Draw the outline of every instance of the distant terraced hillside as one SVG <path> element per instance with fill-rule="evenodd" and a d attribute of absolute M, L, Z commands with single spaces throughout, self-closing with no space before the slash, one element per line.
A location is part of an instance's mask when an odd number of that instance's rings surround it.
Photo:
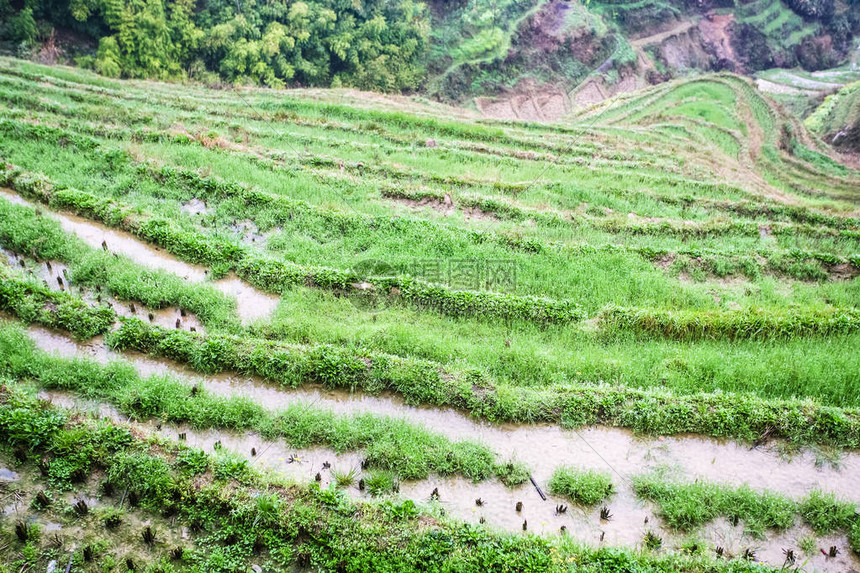
<path fill-rule="evenodd" d="M 836 148 L 840 150 L 852 152 L 860 152 L 860 80 L 847 85 L 826 99 L 804 123 L 808 127 Z"/>

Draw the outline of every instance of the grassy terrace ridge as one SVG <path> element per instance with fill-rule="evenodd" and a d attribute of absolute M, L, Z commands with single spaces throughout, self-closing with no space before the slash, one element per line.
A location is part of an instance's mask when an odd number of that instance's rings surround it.
<path fill-rule="evenodd" d="M 116 318 L 111 309 L 90 306 L 68 293 L 57 293 L 11 271 L 5 271 L 0 310 L 11 312 L 23 320 L 83 335 L 108 333 L 108 343 L 116 349 L 142 351 L 184 363 L 202 372 L 232 371 L 256 375 L 291 388 L 307 382 L 374 393 L 387 390 L 399 393 L 409 403 L 456 407 L 496 422 L 550 422 L 572 427 L 599 424 L 628 427 L 641 432 L 668 434 L 689 432 L 747 440 L 766 434 L 800 443 L 817 443 L 849 448 L 860 447 L 860 412 L 856 409 L 825 408 L 810 401 L 770 401 L 739 394 L 696 394 L 679 396 L 664 392 L 634 390 L 606 386 L 558 385 L 542 390 L 501 386 L 484 373 L 471 369 L 459 372 L 446 371 L 433 363 L 379 354 L 365 350 L 320 346 L 298 346 L 232 335 L 208 335 L 165 329 L 134 319 L 121 319 L 119 330 L 108 332 Z"/>
<path fill-rule="evenodd" d="M 487 424 L 546 424 L 563 428 L 604 425 L 652 435 L 695 434 L 752 443 L 776 439 L 829 452 L 860 447 L 860 174 L 746 79 L 726 73 L 679 79 L 607 100 L 549 124 L 495 121 L 419 99 L 335 90 L 208 89 L 200 85 L 101 78 L 80 70 L 0 58 L 0 308 L 5 317 L 0 333 L 0 460 L 21 469 L 32 499 L 42 487 L 56 507 L 27 510 L 62 514 L 111 541 L 123 528 L 100 534 L 115 500 L 128 487 L 139 505 L 120 510 L 125 527 L 137 527 L 149 514 L 161 544 L 143 548 L 140 530 L 130 542 L 140 570 L 235 571 L 254 565 L 340 571 L 757 571 L 765 567 L 739 559 L 717 560 L 664 546 L 653 531 L 633 549 L 583 549 L 572 536 L 534 535 L 535 517 L 527 514 L 529 531 L 513 536 L 447 519 L 432 503 L 428 509 L 383 497 L 371 503 L 353 501 L 340 490 L 281 483 L 234 454 L 206 454 L 144 436 L 142 429 L 51 409 L 30 395 L 35 386 L 109 404 L 127 416 L 280 440 L 291 446 L 363 452 L 374 474 L 365 476 L 367 490 L 386 495 L 400 479 L 435 479 L 435 475 L 527 485 L 530 467 L 504 460 L 480 444 L 447 438 L 401 420 L 300 406 L 277 410 L 252 398 L 222 397 L 169 377 L 141 377 L 129 365 L 50 356 L 29 342 L 23 325 L 41 325 L 84 342 L 96 338 L 114 352 L 162 357 L 199 373 L 255 376 L 283 392 L 304 385 L 387 397 L 425 408 L 453 408 Z M 860 548 L 856 507 L 818 491 L 799 500 L 733 483 L 673 482 L 660 475 L 635 477 L 634 490 L 680 536 L 719 518 L 742 522 L 747 535 L 789 532 L 792 525 L 812 528 L 816 535 L 846 534 Z M 630 491 L 610 476 L 570 466 L 557 468 L 549 490 L 593 515 Z M 47 566 L 49 536 L 22 522 L 20 535 L 3 524 L 0 541 L 14 552 L 15 566 Z M 265 316 L 239 322 L 249 285 L 278 299 Z M 82 516 L 62 499 L 68 489 L 99 492 L 111 503 Z M 64 292 L 41 280 L 50 263 L 66 271 Z M 200 323 L 173 328 L 176 313 L 191 312 Z M 156 268 L 186 269 L 193 264 L 195 282 Z M 101 229 L 129 237 L 99 246 Z M 164 522 L 189 527 L 189 538 L 181 541 Z M 115 555 L 120 570 L 122 555 L 106 545 L 92 551 Z M 141 252 L 164 258 L 148 265 Z M 111 308 L 101 294 L 123 301 Z"/>
<path fill-rule="evenodd" d="M 497 461 L 494 452 L 479 444 L 465 441 L 453 442 L 439 435 L 397 419 L 367 414 L 340 416 L 312 406 L 297 404 L 275 412 L 245 397 L 219 397 L 193 385 L 165 376 L 140 377 L 132 366 L 118 362 L 103 365 L 84 359 L 56 358 L 37 350 L 24 332 L 10 325 L 0 325 L 0 344 L 5 362 L 0 371 L 5 377 L 36 382 L 44 389 L 70 391 L 85 398 L 113 404 L 124 414 L 136 419 L 156 419 L 194 427 L 257 432 L 269 439 L 282 439 L 292 447 L 328 446 L 339 452 L 363 449 L 367 467 L 392 471 L 401 479 L 424 479 L 432 472 L 444 475 L 461 474 L 475 481 L 496 477 L 508 485 L 518 485 L 527 479 L 528 471 L 521 463 Z"/>
<path fill-rule="evenodd" d="M 254 285 L 270 292 L 282 292 L 291 285 L 308 284 L 325 288 L 347 290 L 363 280 L 379 291 L 403 298 L 419 307 L 450 315 L 516 319 L 539 323 L 550 323 L 580 320 L 586 316 L 573 301 L 556 301 L 534 297 L 520 297 L 490 292 L 455 291 L 408 277 L 363 277 L 352 271 L 315 267 L 304 267 L 267 258 L 255 257 L 244 248 L 231 242 L 214 240 L 201 234 L 180 230 L 167 219 L 138 216 L 127 206 L 72 189 L 57 188 L 50 181 L 21 172 L 7 164 L 0 176 L 0 183 L 54 208 L 65 209 L 135 234 L 190 262 L 207 264 L 219 270 L 212 274 L 223 274 L 225 266 Z M 693 338 L 784 337 L 855 332 L 860 326 L 860 316 L 855 309 L 830 309 L 805 313 L 797 310 L 775 313 L 752 308 L 745 312 L 725 311 L 717 313 L 654 311 L 647 309 L 613 309 L 603 311 L 599 319 L 611 330 L 625 329 L 682 339 Z"/>
<path fill-rule="evenodd" d="M 429 221 L 398 221 L 351 212 L 328 212 L 305 202 L 285 198 L 211 177 L 203 177 L 191 170 L 128 161 L 138 174 L 162 183 L 171 181 L 204 200 L 228 199 L 240 202 L 245 216 L 261 211 L 270 224 L 280 224 L 297 216 L 342 227 L 371 229 L 394 225 L 399 231 L 411 227 L 432 232 L 438 229 Z M 517 221 L 537 220 L 553 227 L 586 224 L 618 233 L 639 235 L 652 233 L 675 234 L 683 238 L 734 233 L 755 237 L 761 233 L 762 223 L 753 221 L 740 223 L 723 220 L 698 222 L 665 220 L 632 222 L 627 218 L 599 218 L 574 212 L 562 213 L 523 208 L 508 200 L 470 194 L 456 197 L 458 205 L 478 209 L 492 216 Z M 715 275 L 741 274 L 755 278 L 765 271 L 803 280 L 825 279 L 834 267 L 848 265 L 852 272 L 860 271 L 860 255 L 842 256 L 827 252 L 817 252 L 794 248 L 781 253 L 763 249 L 756 254 L 767 261 L 764 265 L 755 257 L 738 255 L 713 249 L 677 248 L 672 252 L 667 248 L 607 245 L 602 248 L 629 250 L 650 259 L 671 255 L 706 256 L 707 260 L 699 265 Z M 711 202 L 719 208 L 741 215 L 770 214 L 784 216 L 803 225 L 792 226 L 782 222 L 768 225 L 769 232 L 788 237 L 799 234 L 806 236 L 856 236 L 857 220 L 817 213 L 798 207 L 751 206 L 746 203 L 731 204 Z M 473 243 L 491 242 L 507 248 L 529 252 L 547 252 L 574 253 L 596 248 L 592 245 L 573 245 L 522 238 L 515 235 L 471 232 L 468 236 Z M 69 135 L 61 129 L 3 119 L 0 127 L 19 138 L 26 137 L 68 141 Z M 436 200 L 441 206 L 447 194 L 441 191 L 382 188 L 382 195 L 418 201 Z M 99 150 L 99 143 L 91 138 L 78 137 L 73 140 L 85 149 Z M 660 201 L 676 204 L 695 201 L 689 198 L 660 197 Z M 123 159 L 114 152 L 107 152 L 113 165 Z"/>
<path fill-rule="evenodd" d="M 305 267 L 272 259 L 255 256 L 240 246 L 224 240 L 215 240 L 198 233 L 183 231 L 164 218 L 138 216 L 127 206 L 72 189 L 56 188 L 48 181 L 23 174 L 7 164 L 0 177 L 0 183 L 11 187 L 28 197 L 58 209 L 65 209 L 132 233 L 190 262 L 208 264 L 217 270 L 212 275 L 224 274 L 225 270 L 233 270 L 252 284 L 270 292 L 280 292 L 291 285 L 310 284 L 324 288 L 346 290 L 363 280 L 382 292 L 396 293 L 416 305 L 445 314 L 508 319 L 520 319 L 541 323 L 575 321 L 585 317 L 574 301 L 556 301 L 542 297 L 507 295 L 502 293 L 454 290 L 441 285 L 429 284 L 411 277 L 362 277 L 353 271 L 319 267 Z"/>
<path fill-rule="evenodd" d="M 45 477 L 37 478 L 49 505 L 33 504 L 36 512 L 48 512 L 62 492 L 83 481 L 95 481 L 103 497 L 120 496 L 123 491 L 133 493 L 138 507 L 98 516 L 105 521 L 92 527 L 112 527 L 133 519 L 137 512 L 144 518 L 163 513 L 189 529 L 190 537 L 180 542 L 178 555 L 171 556 L 172 548 L 156 543 L 140 552 L 153 564 L 190 571 L 224 571 L 261 562 L 269 568 L 296 565 L 324 571 L 353 570 L 396 571 L 479 571 L 506 572 L 567 571 L 571 562 L 592 570 L 609 571 L 631 570 L 736 573 L 771 570 L 746 560 L 720 560 L 701 555 L 663 555 L 610 548 L 588 549 L 567 536 L 547 537 L 495 533 L 483 527 L 467 525 L 424 512 L 410 501 L 371 503 L 353 501 L 337 490 L 321 490 L 317 484 L 306 486 L 284 484 L 229 455 L 211 456 L 181 445 L 141 437 L 125 425 L 68 414 L 37 400 L 12 381 L 0 385 L 0 428 L 3 438 L 3 458 L 11 457 L 15 451 L 23 470 L 44 471 Z M 17 535 L 4 531 L 3 538 L 14 566 L 45 566 L 53 554 L 47 538 L 34 526 Z M 116 547 L 104 541 L 96 558 L 125 559 L 141 541 L 138 535 L 134 544 Z M 86 540 L 73 556 L 83 563 Z M 150 525 L 157 538 L 165 531 Z"/>

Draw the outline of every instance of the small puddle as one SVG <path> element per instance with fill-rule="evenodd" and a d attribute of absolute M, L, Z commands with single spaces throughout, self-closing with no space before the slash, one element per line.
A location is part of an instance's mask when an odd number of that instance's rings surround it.
<path fill-rule="evenodd" d="M 208 279 L 208 269 L 181 261 L 162 250 L 148 245 L 129 233 L 110 229 L 102 225 L 76 215 L 50 211 L 48 215 L 59 222 L 64 231 L 75 234 L 84 242 L 94 248 L 104 248 L 111 252 L 125 256 L 140 265 L 169 272 L 192 282 L 202 282 Z M 257 290 L 232 274 L 226 278 L 212 283 L 220 292 L 237 297 L 237 311 L 242 322 L 246 324 L 269 315 L 277 305 L 279 298 Z M 27 201 L 12 191 L 0 188 L 0 195 L 13 203 L 46 210 Z"/>
<path fill-rule="evenodd" d="M 611 513 L 611 520 L 600 520 L 601 504 L 591 508 L 580 508 L 550 494 L 544 502 L 529 483 L 511 490 L 496 481 L 475 484 L 461 477 L 447 478 L 433 476 L 427 480 L 400 483 L 399 497 L 424 504 L 437 504 L 449 515 L 471 523 L 485 523 L 489 526 L 513 532 L 527 531 L 531 533 L 554 534 L 565 528 L 566 535 L 592 546 L 612 546 L 641 547 L 645 534 L 650 531 L 662 539 L 664 551 L 678 549 L 688 536 L 663 526 L 650 503 L 639 501 L 623 482 L 606 504 Z M 358 480 L 368 475 L 361 471 L 362 454 L 353 452 L 339 454 L 327 448 L 290 449 L 282 443 L 266 441 L 256 434 L 214 430 L 194 430 L 185 425 L 175 426 L 149 421 L 135 424 L 145 431 L 201 449 L 210 454 L 227 451 L 246 457 L 251 465 L 273 471 L 283 477 L 304 483 L 317 480 L 324 489 L 335 482 L 335 473 L 355 472 L 354 481 L 343 490 L 353 498 L 368 498 L 370 494 L 358 490 Z M 817 543 L 822 550 L 834 545 L 841 551 L 837 558 L 827 558 L 819 552 L 810 556 L 802 556 L 798 547 L 800 539 L 811 534 L 806 526 L 798 525 L 780 533 L 769 531 L 767 540 L 756 539 L 744 534 L 742 523 L 734 527 L 722 518 L 696 531 L 696 536 L 706 548 L 723 547 L 727 556 L 739 557 L 747 549 L 754 549 L 756 560 L 778 567 L 785 561 L 784 549 L 793 549 L 800 564 L 805 561 L 819 571 L 839 573 L 856 569 L 860 564 L 844 536 L 818 536 Z M 126 418 L 110 406 L 83 401 L 68 392 L 41 392 L 41 396 L 61 406 L 109 417 L 117 421 L 126 422 Z M 429 500 L 435 487 L 439 492 L 439 500 Z M 556 509 L 560 504 L 568 507 L 562 513 Z M 6 512 L 15 512 L 16 506 L 9 506 Z M 522 508 L 517 512 L 517 502 L 522 502 Z"/>
<path fill-rule="evenodd" d="M 243 243 L 247 245 L 254 245 L 262 248 L 266 245 L 267 238 L 265 235 L 261 234 L 256 224 L 248 219 L 235 222 L 230 225 L 230 230 L 238 235 Z"/>
<path fill-rule="evenodd" d="M 252 287 L 237 277 L 233 272 L 226 277 L 213 283 L 213 286 L 223 293 L 235 297 L 237 304 L 237 311 L 243 324 L 248 324 L 257 320 L 270 316 L 277 307 L 280 301 L 279 297 L 265 293 Z"/>
<path fill-rule="evenodd" d="M 3 506 L 0 510 L 0 515 L 9 516 L 17 514 L 20 506 L 21 508 L 21 503 L 17 502 Z M 26 508 L 22 508 L 22 510 Z"/>
<path fill-rule="evenodd" d="M 0 481 L 9 482 L 19 481 L 19 474 L 15 472 L 8 468 L 0 467 Z"/>
<path fill-rule="evenodd" d="M 192 215 L 197 215 L 206 214 L 210 212 L 205 202 L 202 200 L 195 198 L 182 204 L 181 208 L 183 212 L 188 213 Z"/>

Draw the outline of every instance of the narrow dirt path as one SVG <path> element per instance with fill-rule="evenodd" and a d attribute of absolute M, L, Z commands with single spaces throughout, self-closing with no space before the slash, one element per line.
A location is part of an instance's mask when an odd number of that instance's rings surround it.
<path fill-rule="evenodd" d="M 629 41 L 633 48 L 640 48 L 647 45 L 661 43 L 666 39 L 679 34 L 684 33 L 696 26 L 696 23 L 692 21 L 683 21 L 673 28 L 663 32 L 642 38 Z"/>

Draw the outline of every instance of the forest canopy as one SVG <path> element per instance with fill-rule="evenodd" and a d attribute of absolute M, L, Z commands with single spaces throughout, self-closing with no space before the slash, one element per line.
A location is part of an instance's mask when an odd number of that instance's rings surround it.
<path fill-rule="evenodd" d="M 194 0 L 24 0 L 24 6 L 13 0 L 0 0 L 0 38 L 27 46 L 41 41 L 56 27 L 84 37 L 97 44 L 95 56 L 78 57 L 78 63 L 109 77 L 132 77 L 167 78 L 188 76 L 203 79 L 216 75 L 230 82 L 242 81 L 280 87 L 287 85 L 349 87 L 381 91 L 416 89 L 424 77 L 423 60 L 430 28 L 425 5 L 411 0 L 265 0 L 212 0 L 195 4 Z"/>

